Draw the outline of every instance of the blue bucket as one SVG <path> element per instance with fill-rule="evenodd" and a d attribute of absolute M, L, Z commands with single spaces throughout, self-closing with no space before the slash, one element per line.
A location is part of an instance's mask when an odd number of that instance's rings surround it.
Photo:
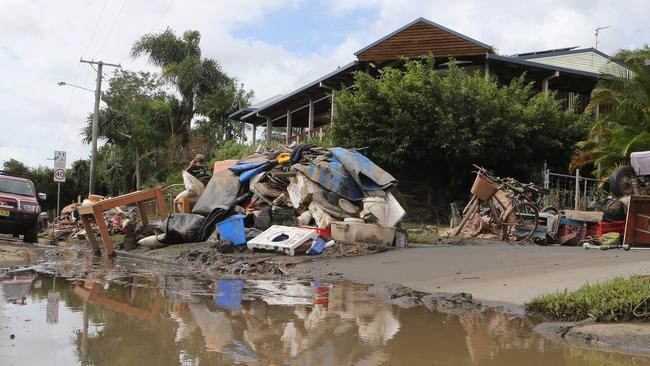
<path fill-rule="evenodd" d="M 235 245 L 242 245 L 247 243 L 246 234 L 244 225 L 244 221 L 245 216 L 241 214 L 237 214 L 231 216 L 224 220 L 216 224 L 216 228 L 218 231 L 222 240 L 226 240 L 231 241 Z"/>

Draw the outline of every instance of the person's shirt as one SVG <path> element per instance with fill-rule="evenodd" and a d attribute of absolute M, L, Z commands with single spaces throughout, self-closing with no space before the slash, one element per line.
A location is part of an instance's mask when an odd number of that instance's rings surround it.
<path fill-rule="evenodd" d="M 207 175 L 207 171 L 205 166 L 198 165 L 194 165 L 189 167 L 186 171 L 195 177 L 199 179 L 206 176 Z"/>

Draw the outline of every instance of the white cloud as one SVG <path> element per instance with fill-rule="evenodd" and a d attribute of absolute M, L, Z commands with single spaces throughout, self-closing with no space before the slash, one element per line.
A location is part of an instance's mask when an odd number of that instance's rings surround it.
<path fill-rule="evenodd" d="M 159 31 L 168 26 L 179 32 L 190 28 L 201 31 L 203 56 L 217 59 L 229 73 L 237 77 L 261 99 L 289 91 L 354 59 L 353 52 L 384 35 L 421 16 L 494 46 L 504 53 L 579 45 L 586 47 L 594 44 L 593 30 L 598 25 L 612 25 L 601 36 L 601 49 L 609 53 L 623 47 L 639 47 L 650 38 L 650 27 L 647 22 L 650 14 L 650 3 L 643 0 L 619 2 L 602 0 L 492 1 L 447 1 L 413 0 L 406 3 L 402 0 L 334 0 L 324 3 L 333 15 L 342 15 L 354 11 L 377 16 L 358 18 L 355 30 L 337 45 L 310 53 L 292 53 L 275 42 L 236 38 L 235 31 L 264 21 L 266 17 L 282 17 L 282 9 L 294 10 L 312 5 L 308 0 L 250 0 L 233 2 L 204 0 L 191 2 L 175 1 L 161 22 L 153 29 L 171 0 L 129 0 L 113 30 L 108 34 L 123 4 L 123 0 L 109 0 L 87 52 L 83 55 L 105 0 L 74 0 L 53 2 L 45 0 L 3 0 L 0 4 L 0 98 L 0 160 L 15 158 L 32 165 L 51 164 L 47 159 L 55 149 L 67 149 L 71 161 L 88 155 L 89 147 L 80 143 L 79 131 L 93 106 L 93 94 L 78 89 L 56 86 L 57 80 L 94 88 L 94 71 L 87 65 L 78 65 L 79 56 L 121 63 L 128 69 L 152 69 L 144 59 L 132 60 L 128 58 L 130 47 L 139 36 L 152 30 Z"/>

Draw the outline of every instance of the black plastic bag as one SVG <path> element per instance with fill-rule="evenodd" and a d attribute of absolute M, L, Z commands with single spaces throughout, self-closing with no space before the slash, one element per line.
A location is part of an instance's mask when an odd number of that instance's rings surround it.
<path fill-rule="evenodd" d="M 200 231 L 205 219 L 202 215 L 179 213 L 177 214 L 170 214 L 168 218 L 163 222 L 162 227 L 165 233 L 165 238 L 161 242 L 168 245 L 173 244 L 188 243 L 195 242 L 200 240 Z"/>

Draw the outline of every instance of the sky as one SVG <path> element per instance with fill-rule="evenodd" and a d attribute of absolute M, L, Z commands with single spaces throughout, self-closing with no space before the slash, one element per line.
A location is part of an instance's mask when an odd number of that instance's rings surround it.
<path fill-rule="evenodd" d="M 61 81 L 91 89 L 95 88 L 95 71 L 89 65 L 78 63 L 81 58 L 121 64 L 124 69 L 158 71 L 143 58 L 131 59 L 128 54 L 134 41 L 144 34 L 160 32 L 169 27 L 179 34 L 188 29 L 200 31 L 203 56 L 218 60 L 224 70 L 255 92 L 257 101 L 291 91 L 353 60 L 354 52 L 419 17 L 423 17 L 494 47 L 502 54 L 575 46 L 592 47 L 595 41 L 594 30 L 597 26 L 612 26 L 600 33 L 599 49 L 611 54 L 622 48 L 639 48 L 650 41 L 650 0 L 546 0 L 542 1 L 500 0 L 485 1 L 471 0 L 442 1 L 430 0 L 234 0 L 0 0 L 0 144 L 0 162 L 13 158 L 32 166 L 51 166 L 54 150 L 65 150 L 68 154 L 68 167 L 72 161 L 89 156 L 90 146 L 81 142 L 80 131 L 93 107 L 94 93 L 85 90 L 56 84 Z M 110 76 L 112 70 L 106 67 L 103 74 Z"/>

